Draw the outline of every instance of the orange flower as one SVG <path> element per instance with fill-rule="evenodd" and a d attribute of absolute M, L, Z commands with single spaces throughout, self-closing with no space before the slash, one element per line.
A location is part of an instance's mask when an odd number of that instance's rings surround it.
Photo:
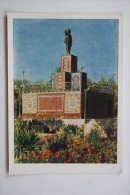
<path fill-rule="evenodd" d="M 33 156 L 35 156 L 36 155 L 34 151 L 32 151 L 31 154 Z"/>
<path fill-rule="evenodd" d="M 51 155 L 52 154 L 50 149 L 47 149 L 43 155 L 44 157 L 49 158 Z"/>
<path fill-rule="evenodd" d="M 100 163 L 104 163 L 104 155 L 105 154 L 101 153 L 99 155 L 99 161 Z"/>
<path fill-rule="evenodd" d="M 74 152 L 73 151 L 71 147 L 68 151 L 70 153 Z"/>
<path fill-rule="evenodd" d="M 38 154 L 37 157 L 37 158 L 42 159 L 42 154 Z"/>
<path fill-rule="evenodd" d="M 93 152 L 93 144 L 90 144 L 88 148 L 88 153 L 92 154 Z"/>
<path fill-rule="evenodd" d="M 58 150 L 55 154 L 56 157 L 59 157 L 60 156 L 60 152 Z"/>
<path fill-rule="evenodd" d="M 76 151 L 75 150 L 74 155 L 78 155 L 78 151 Z"/>
<path fill-rule="evenodd" d="M 31 154 L 27 154 L 26 158 L 29 159 L 31 158 Z"/>
<path fill-rule="evenodd" d="M 49 150 L 48 148 L 45 153 L 48 154 L 52 153 L 51 152 L 50 148 Z"/>
<path fill-rule="evenodd" d="M 22 159 L 24 159 L 25 155 L 23 154 L 21 154 L 20 157 Z"/>

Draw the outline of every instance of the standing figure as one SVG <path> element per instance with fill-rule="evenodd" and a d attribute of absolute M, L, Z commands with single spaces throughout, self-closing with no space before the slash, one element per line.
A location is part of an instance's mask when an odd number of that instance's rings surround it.
<path fill-rule="evenodd" d="M 70 54 L 71 47 L 72 45 L 72 41 L 71 30 L 69 29 L 67 30 L 65 30 L 65 38 L 64 42 L 66 45 L 66 53 L 69 54 Z"/>

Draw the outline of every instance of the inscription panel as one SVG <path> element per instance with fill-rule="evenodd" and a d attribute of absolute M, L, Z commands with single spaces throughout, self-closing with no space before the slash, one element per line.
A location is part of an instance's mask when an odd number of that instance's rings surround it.
<path fill-rule="evenodd" d="M 81 87 L 81 74 L 79 73 L 72 73 L 71 87 L 72 90 L 76 91 L 80 91 Z"/>
<path fill-rule="evenodd" d="M 59 73 L 55 73 L 54 80 L 54 85 L 56 90 L 66 89 L 65 88 L 65 74 L 61 72 Z"/>
<path fill-rule="evenodd" d="M 69 92 L 67 93 L 65 93 L 65 113 L 80 113 L 81 103 L 81 93 Z"/>
<path fill-rule="evenodd" d="M 64 94 L 41 94 L 43 95 L 38 95 L 38 112 L 63 112 L 64 110 Z"/>
<path fill-rule="evenodd" d="M 31 113 L 29 114 L 33 113 L 37 113 L 37 94 L 35 93 L 29 93 L 27 94 L 22 94 L 22 112 L 23 114 L 27 113 Z"/>
<path fill-rule="evenodd" d="M 62 63 L 62 67 L 61 68 L 62 72 L 71 72 L 70 62 L 70 58 L 66 57 L 64 57 Z"/>

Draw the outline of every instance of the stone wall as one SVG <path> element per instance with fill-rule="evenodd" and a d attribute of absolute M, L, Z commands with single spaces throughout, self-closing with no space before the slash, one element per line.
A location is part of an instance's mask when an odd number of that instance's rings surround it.
<path fill-rule="evenodd" d="M 81 92 L 65 92 L 61 93 L 57 92 L 53 92 L 49 93 L 40 93 L 31 94 L 33 93 L 23 94 L 22 97 L 22 115 L 24 119 L 32 119 L 39 118 L 37 119 L 44 118 L 73 118 L 73 119 L 77 118 L 77 119 L 82 117 L 81 114 L 81 99 L 82 101 L 81 95 L 82 97 Z"/>
<path fill-rule="evenodd" d="M 73 92 L 66 92 L 65 95 L 65 113 L 80 113 L 81 101 L 81 93 L 75 92 L 77 93 Z"/>
<path fill-rule="evenodd" d="M 35 93 L 28 93 L 26 94 L 22 94 L 22 113 L 27 114 L 37 113 L 37 94 Z"/>
<path fill-rule="evenodd" d="M 59 94 L 54 93 L 52 94 L 37 94 L 38 104 L 37 112 L 64 112 L 64 93 L 57 93 Z"/>

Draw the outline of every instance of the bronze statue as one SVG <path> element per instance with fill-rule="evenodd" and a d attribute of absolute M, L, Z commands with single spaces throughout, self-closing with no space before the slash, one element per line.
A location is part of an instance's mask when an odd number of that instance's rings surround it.
<path fill-rule="evenodd" d="M 67 30 L 65 30 L 65 38 L 64 42 L 66 45 L 66 53 L 69 54 L 70 54 L 71 47 L 72 45 L 72 41 L 71 30 L 69 29 Z"/>

